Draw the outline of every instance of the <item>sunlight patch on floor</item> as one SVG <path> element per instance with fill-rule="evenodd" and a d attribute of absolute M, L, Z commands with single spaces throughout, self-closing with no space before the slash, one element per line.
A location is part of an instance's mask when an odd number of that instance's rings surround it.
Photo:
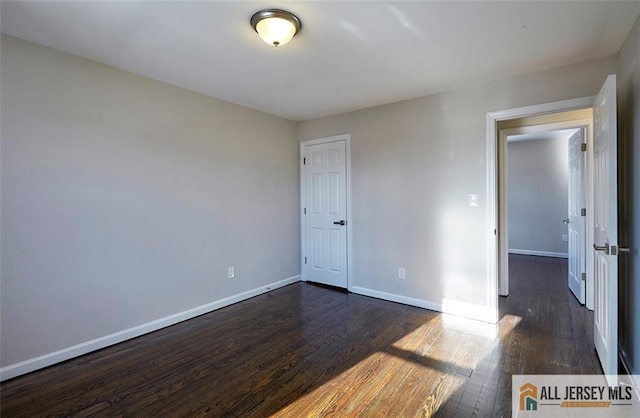
<path fill-rule="evenodd" d="M 375 352 L 343 372 L 292 402 L 272 416 L 314 416 L 329 415 L 338 413 L 343 414 L 348 409 L 352 409 L 360 407 L 354 400 L 357 396 L 357 391 L 364 393 L 370 393 L 370 388 L 382 372 L 378 367 L 381 363 L 381 357 L 385 353 Z M 363 386 L 367 387 L 363 391 Z"/>
<path fill-rule="evenodd" d="M 393 353 L 393 346 L 372 354 L 348 369 L 292 402 L 272 416 L 278 417 L 301 416 L 322 416 L 326 415 L 347 416 L 388 416 L 385 412 L 391 413 L 396 417 L 398 411 L 403 411 L 412 416 L 419 411 L 429 412 L 426 416 L 437 410 L 453 394 L 463 386 L 468 376 L 426 367 L 416 369 L 414 364 L 408 359 Z M 436 361 L 425 358 L 425 362 Z"/>
<path fill-rule="evenodd" d="M 501 340 L 510 334 L 520 323 L 523 319 L 521 316 L 509 314 L 506 314 L 499 322 L 498 324 L 500 335 Z"/>
<path fill-rule="evenodd" d="M 487 357 L 523 320 L 520 316 L 506 314 L 497 325 L 447 314 L 439 314 L 431 317 L 416 328 L 406 329 L 401 338 L 388 345 L 372 346 L 374 352 L 332 378 L 322 382 L 309 382 L 308 391 L 292 401 L 272 416 L 287 417 L 336 415 L 341 416 L 413 416 L 421 414 L 431 416 L 449 402 L 457 403 L 461 391 L 465 391 L 467 385 L 475 371 Z M 409 325 L 399 322 L 391 326 L 405 328 Z M 325 366 L 329 369 L 333 366 L 329 363 Z"/>
<path fill-rule="evenodd" d="M 412 416 L 418 415 L 431 416 L 449 402 L 456 403 L 473 375 L 477 381 L 474 372 L 498 344 L 518 326 L 523 318 L 513 315 L 505 315 L 498 324 L 490 324 L 449 315 L 443 314 L 437 316 L 410 332 L 390 345 L 379 347 L 373 353 L 331 379 L 314 386 L 314 382 L 309 382 L 310 391 L 294 400 L 272 416 L 289 417 L 334 415 L 339 416 Z"/>

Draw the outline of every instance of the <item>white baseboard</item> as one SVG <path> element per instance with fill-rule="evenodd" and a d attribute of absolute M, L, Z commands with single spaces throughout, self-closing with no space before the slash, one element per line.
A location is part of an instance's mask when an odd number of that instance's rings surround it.
<path fill-rule="evenodd" d="M 467 318 L 484 322 L 495 323 L 497 319 L 497 313 L 489 307 L 448 300 L 444 300 L 442 304 L 415 298 L 364 288 L 356 286 L 351 286 L 350 291 L 357 294 L 418 307 L 435 311 Z"/>
<path fill-rule="evenodd" d="M 508 252 L 513 254 L 526 255 L 539 256 L 559 258 L 568 258 L 568 254 L 566 253 L 549 252 L 543 251 L 529 250 L 513 249 L 509 249 Z"/>
<path fill-rule="evenodd" d="M 266 285 L 219 300 L 143 324 L 89 341 L 60 350 L 0 368 L 0 382 L 76 357 L 152 332 L 227 306 L 259 295 L 284 286 L 300 281 L 300 276 L 299 275 Z"/>

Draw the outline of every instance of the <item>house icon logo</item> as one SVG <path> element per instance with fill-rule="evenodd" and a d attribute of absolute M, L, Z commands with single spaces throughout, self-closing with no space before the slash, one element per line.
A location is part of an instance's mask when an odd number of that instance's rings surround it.
<path fill-rule="evenodd" d="M 537 410 L 537 405 L 538 391 L 537 386 L 530 383 L 526 383 L 520 387 L 520 396 L 519 409 L 523 411 L 525 410 L 529 411 L 533 411 Z"/>

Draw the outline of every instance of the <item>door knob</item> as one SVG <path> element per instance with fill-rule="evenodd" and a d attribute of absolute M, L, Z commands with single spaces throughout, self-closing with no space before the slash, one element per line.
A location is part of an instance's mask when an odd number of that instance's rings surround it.
<path fill-rule="evenodd" d="M 599 246 L 594 243 L 593 246 L 594 250 L 599 251 L 603 251 L 607 254 L 609 254 L 609 245 L 610 244 L 606 243 L 602 246 Z"/>
<path fill-rule="evenodd" d="M 564 219 L 562 222 L 565 224 L 569 224 L 570 222 L 570 218 L 566 218 L 568 219 Z"/>
<path fill-rule="evenodd" d="M 343 226 L 346 225 L 346 221 L 344 220 L 339 220 L 341 221 L 336 221 L 332 223 L 335 225 L 339 225 Z"/>

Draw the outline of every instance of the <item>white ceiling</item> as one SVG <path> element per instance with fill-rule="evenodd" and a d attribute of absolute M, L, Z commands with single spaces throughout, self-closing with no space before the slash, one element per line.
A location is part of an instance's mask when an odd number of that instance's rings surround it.
<path fill-rule="evenodd" d="M 627 2 L 521 1 L 504 2 L 356 1 L 319 1 L 287 2 L 274 1 L 56 1 L 0 2 L 1 29 L 4 33 L 215 97 L 294 120 L 304 120 L 427 95 L 474 83 L 616 55 L 640 13 L 640 1 Z M 248 24 L 252 13 L 264 8 L 283 8 L 295 13 L 303 22 L 302 32 L 290 43 L 276 49 L 264 43 Z"/>

